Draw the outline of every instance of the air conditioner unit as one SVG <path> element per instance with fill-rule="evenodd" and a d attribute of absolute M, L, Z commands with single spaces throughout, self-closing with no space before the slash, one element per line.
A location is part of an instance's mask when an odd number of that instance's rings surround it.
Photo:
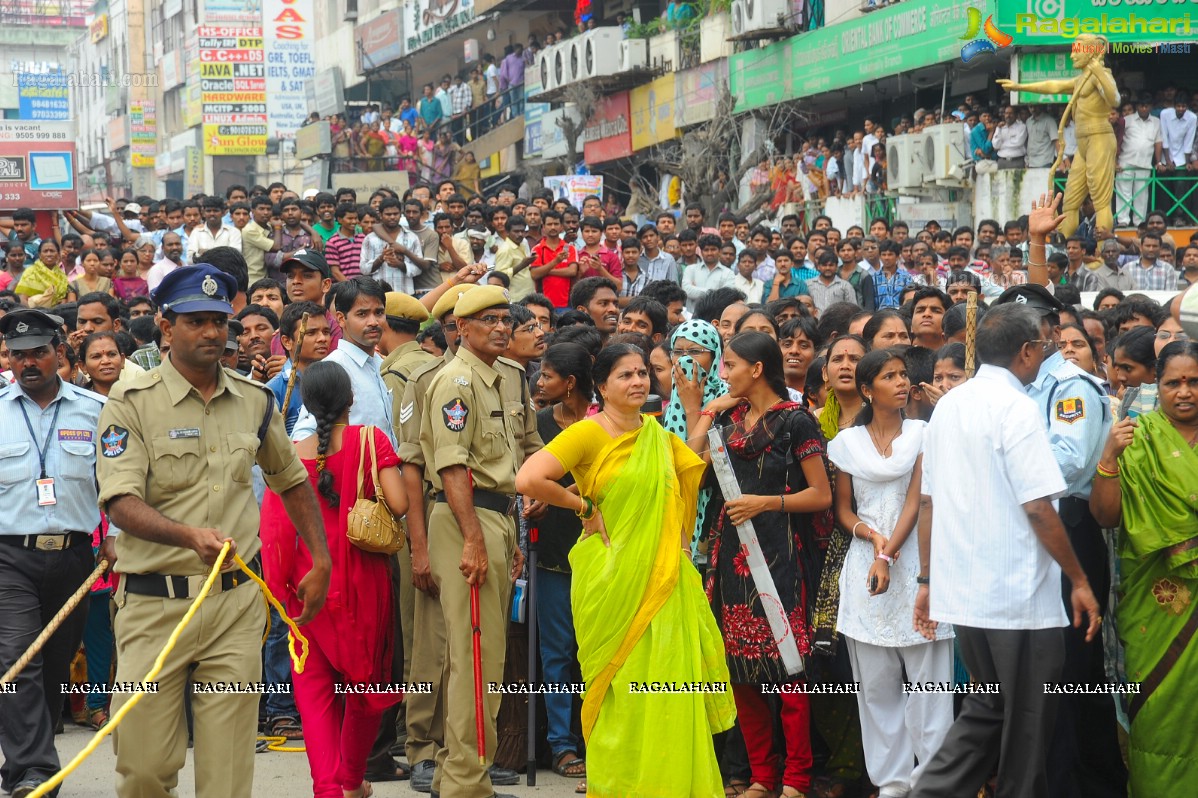
<path fill-rule="evenodd" d="M 963 124 L 955 121 L 951 123 L 934 125 L 924 130 L 927 136 L 924 146 L 924 161 L 927 170 L 923 177 L 926 182 L 952 178 L 957 176 L 955 169 L 962 163 L 969 160 L 968 146 Z"/>
<path fill-rule="evenodd" d="M 648 55 L 647 41 L 643 39 L 624 39 L 619 42 L 619 59 L 620 71 L 624 72 L 646 68 Z"/>
<path fill-rule="evenodd" d="M 915 137 L 911 135 L 896 135 L 888 138 L 885 145 L 886 149 L 887 170 L 887 187 L 891 190 L 905 189 L 920 186 L 922 182 L 921 175 L 915 164 Z"/>
<path fill-rule="evenodd" d="M 537 70 L 539 74 L 542 91 L 549 91 L 557 88 L 558 84 L 555 78 L 555 72 L 553 67 L 555 54 L 557 49 L 557 44 L 543 49 L 538 53 L 537 60 Z"/>
<path fill-rule="evenodd" d="M 552 59 L 553 83 L 555 87 L 561 87 L 573 81 L 569 71 L 571 43 L 567 42 L 554 45 Z"/>
<path fill-rule="evenodd" d="M 732 7 L 732 19 L 733 35 L 739 36 L 757 31 L 774 30 L 786 27 L 791 11 L 787 0 L 734 0 Z"/>
<path fill-rule="evenodd" d="M 623 45 L 622 30 L 616 26 L 592 29 L 581 37 L 579 69 L 578 80 L 617 74 L 622 71 L 621 66 Z"/>
<path fill-rule="evenodd" d="M 566 84 L 581 80 L 585 77 L 582 66 L 584 58 L 585 41 L 586 33 L 575 36 L 563 45 L 566 56 Z"/>

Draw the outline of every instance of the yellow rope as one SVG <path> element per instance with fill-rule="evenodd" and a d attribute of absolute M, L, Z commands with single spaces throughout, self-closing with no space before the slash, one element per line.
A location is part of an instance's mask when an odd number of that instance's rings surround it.
<path fill-rule="evenodd" d="M 57 787 L 94 752 L 105 737 L 112 733 L 145 693 L 136 691 L 130 698 L 93 737 L 89 742 L 65 767 L 30 793 L 29 798 L 42 798 Z M 142 681 L 146 683 L 153 682 L 164 667 L 166 659 L 176 644 L 184 629 L 209 593 L 220 572 L 221 567 L 230 549 L 230 544 L 226 541 L 221 551 L 198 595 L 183 617 L 172 631 L 165 646 L 158 656 L 149 672 Z M 274 596 L 270 592 L 263 580 L 251 571 L 239 555 L 234 555 L 235 564 L 261 587 L 268 603 L 276 608 L 290 628 L 289 641 L 289 651 L 296 673 L 303 673 L 308 653 L 308 641 Z M 297 655 L 295 643 L 298 638 L 303 644 L 302 654 Z"/>
<path fill-rule="evenodd" d="M 288 738 L 281 736 L 259 735 L 257 739 L 260 741 L 264 740 L 269 742 L 266 750 L 278 752 L 306 752 L 306 746 L 287 746 Z"/>

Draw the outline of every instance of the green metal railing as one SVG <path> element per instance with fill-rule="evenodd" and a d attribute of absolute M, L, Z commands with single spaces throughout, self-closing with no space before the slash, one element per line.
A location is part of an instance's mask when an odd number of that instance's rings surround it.
<path fill-rule="evenodd" d="M 888 224 L 892 224 L 898 219 L 897 206 L 898 195 L 889 194 L 865 194 L 864 199 L 863 226 L 867 226 L 872 219 L 884 219 Z M 812 222 L 816 217 L 825 213 L 825 200 L 808 198 L 802 203 L 804 223 L 809 233 Z"/>
<path fill-rule="evenodd" d="M 1170 172 L 1159 173 L 1154 170 L 1132 170 L 1116 173 L 1113 201 L 1114 205 L 1113 211 L 1116 218 L 1130 217 L 1134 225 L 1144 220 L 1135 218 L 1138 214 L 1134 207 L 1140 201 L 1145 201 L 1145 212 L 1160 211 L 1171 222 L 1176 218 L 1183 221 L 1183 226 L 1198 226 L 1198 175 Z M 1067 178 L 1058 176 L 1054 183 L 1058 191 L 1064 192 Z M 1129 175 L 1133 171 L 1135 175 L 1134 179 Z M 1124 191 L 1131 191 L 1130 195 Z"/>

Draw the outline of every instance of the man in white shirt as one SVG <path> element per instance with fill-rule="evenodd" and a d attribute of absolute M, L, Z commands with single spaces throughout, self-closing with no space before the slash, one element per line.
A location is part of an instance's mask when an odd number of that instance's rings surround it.
<path fill-rule="evenodd" d="M 399 200 L 388 198 L 379 203 L 380 227 L 364 239 L 360 255 L 359 267 L 362 274 L 387 282 L 394 291 L 411 295 L 415 293 L 414 278 L 420 275 L 425 267 L 432 268 L 424 258 L 421 242 L 417 235 L 399 223 L 402 215 Z M 386 239 L 378 234 L 385 233 Z"/>
<path fill-rule="evenodd" d="M 863 158 L 864 172 L 864 178 L 867 179 L 873 165 L 872 150 L 874 145 L 879 143 L 879 138 L 877 134 L 878 129 L 874 120 L 866 116 L 863 125 L 865 132 L 861 144 L 861 153 Z"/>
<path fill-rule="evenodd" d="M 204 219 L 204 224 L 196 228 L 189 237 L 189 262 L 193 264 L 203 263 L 203 254 L 210 249 L 222 246 L 229 246 L 241 253 L 242 245 L 241 233 L 234 227 L 222 225 L 221 221 L 224 211 L 224 201 L 219 198 L 209 196 L 203 202 L 202 212 Z"/>
<path fill-rule="evenodd" d="M 1151 189 L 1149 180 L 1154 164 L 1162 164 L 1163 142 L 1161 121 L 1151 115 L 1151 99 L 1145 96 L 1140 98 L 1134 114 L 1124 117 L 1124 134 L 1117 161 L 1118 169 L 1116 180 L 1116 222 L 1121 226 L 1134 225 L 1144 221 Z"/>
<path fill-rule="evenodd" d="M 349 419 L 350 425 L 373 425 L 379 427 L 390 439 L 393 447 L 398 445 L 395 439 L 392 396 L 381 376 L 382 357 L 376 352 L 385 324 L 386 295 L 381 286 L 374 280 L 359 276 L 333 286 L 329 293 L 332 300 L 330 306 L 344 334 L 336 349 L 325 358 L 325 362 L 333 362 L 344 368 L 350 379 L 353 398 Z M 306 407 L 301 410 L 292 432 L 292 441 L 303 440 L 316 432 L 316 420 Z"/>
<path fill-rule="evenodd" d="M 146 279 L 149 290 L 154 291 L 167 274 L 185 265 L 183 258 L 183 248 L 181 236 L 176 231 L 169 231 L 162 237 L 162 244 L 163 258 L 156 262 L 147 273 Z"/>
<path fill-rule="evenodd" d="M 1016 111 L 1010 106 L 1005 106 L 1002 113 L 1002 121 L 996 127 L 992 136 L 991 141 L 996 153 L 999 169 L 1024 168 L 1027 152 L 1028 134 L 1026 125 L 1018 119 Z"/>
<path fill-rule="evenodd" d="M 1174 195 L 1180 197 L 1192 190 L 1194 170 L 1198 168 L 1198 158 L 1194 151 L 1198 118 L 1193 111 L 1187 110 L 1187 100 L 1183 94 L 1178 93 L 1171 108 L 1166 108 L 1161 111 L 1160 118 L 1163 140 L 1163 162 L 1162 169 L 1176 173 L 1176 177 L 1182 177 L 1182 172 L 1188 173 L 1190 180 L 1177 180 L 1173 190 Z M 1180 206 L 1174 220 L 1175 227 L 1180 223 L 1176 220 L 1179 216 L 1184 219 L 1184 210 Z M 1192 196 L 1186 203 L 1193 209 L 1194 205 Z"/>
<path fill-rule="evenodd" d="M 1070 578 L 1073 623 L 1088 622 L 1087 639 L 1093 639 L 1101 624 L 1098 605 L 1052 503 L 1067 487 L 1053 453 L 1037 404 L 1023 390 L 1037 375 L 1050 341 L 1042 340 L 1039 314 L 1025 305 L 1013 303 L 993 307 L 978 325 L 977 352 L 982 365 L 976 377 L 940 399 L 925 437 L 919 519 L 920 569 L 915 609 L 915 626 L 931 640 L 938 622 L 952 622 L 965 663 L 975 683 L 999 686 L 996 693 L 969 693 L 946 740 L 919 778 L 910 798 L 943 798 L 975 792 L 990 776 L 995 752 L 1001 749 L 998 778 L 1006 794 L 1047 798 L 1046 756 L 1054 719 L 1053 697 L 1043 686 L 1059 680 L 1064 661 L 1063 627 L 1070 622 L 1062 606 L 1061 572 Z"/>
<path fill-rule="evenodd" d="M 1050 167 L 1055 159 L 1056 153 L 1056 143 L 1058 139 L 1058 122 L 1050 115 L 1046 113 L 1043 105 L 1032 105 L 1032 115 L 1025 124 L 1027 132 L 1027 166 L 1031 168 Z"/>
<path fill-rule="evenodd" d="M 736 276 L 731 270 L 719 262 L 721 241 L 718 235 L 704 235 L 699 242 L 702 263 L 692 265 L 683 271 L 682 286 L 687 295 L 686 308 L 693 313 L 697 301 L 709 291 L 722 287 L 732 286 Z"/>

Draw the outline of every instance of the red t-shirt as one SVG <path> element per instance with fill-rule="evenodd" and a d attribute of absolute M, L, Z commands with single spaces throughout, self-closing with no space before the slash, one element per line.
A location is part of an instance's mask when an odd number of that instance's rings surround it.
<path fill-rule="evenodd" d="M 619 254 L 601 245 L 596 255 L 592 255 L 592 263 L 596 258 L 610 274 L 619 282 L 622 278 L 622 268 Z M 593 266 L 580 273 L 580 278 L 598 277 L 603 276 L 600 271 Z M 580 258 L 584 255 L 585 249 L 578 253 Z"/>
<path fill-rule="evenodd" d="M 560 240 L 558 247 L 552 249 L 544 238 L 532 247 L 534 260 L 530 268 L 544 266 L 554 259 L 563 249 L 567 247 L 567 254 L 564 260 L 553 271 L 561 270 L 578 261 L 575 247 Z M 563 309 L 568 308 L 569 294 L 573 280 L 570 276 L 554 276 L 552 272 L 541 279 L 541 291 L 552 303 L 555 308 Z"/>

